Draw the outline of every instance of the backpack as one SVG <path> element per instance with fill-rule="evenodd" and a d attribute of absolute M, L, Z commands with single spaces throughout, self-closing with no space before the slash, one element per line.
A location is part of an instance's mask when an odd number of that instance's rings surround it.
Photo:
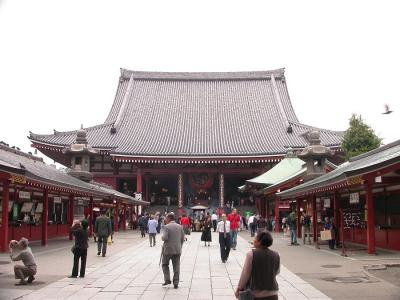
<path fill-rule="evenodd" d="M 306 215 L 303 219 L 303 225 L 306 226 L 310 226 L 311 224 L 311 220 L 310 216 Z"/>

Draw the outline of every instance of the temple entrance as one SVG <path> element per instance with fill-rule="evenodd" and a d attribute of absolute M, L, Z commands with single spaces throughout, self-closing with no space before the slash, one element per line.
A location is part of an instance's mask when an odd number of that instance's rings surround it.
<path fill-rule="evenodd" d="M 165 206 L 169 207 L 170 206 L 178 206 L 178 194 L 177 175 L 157 175 L 159 176 L 149 177 L 149 198 L 151 205 Z"/>
<path fill-rule="evenodd" d="M 191 206 L 200 205 L 208 207 L 218 207 L 218 191 L 219 187 L 218 178 L 217 174 L 211 173 L 191 173 L 189 174 L 184 174 L 184 206 L 191 207 Z"/>
<path fill-rule="evenodd" d="M 229 203 L 232 207 L 247 206 L 254 206 L 255 203 L 253 197 L 247 193 L 243 193 L 238 190 L 238 187 L 242 185 L 249 176 L 238 175 L 234 175 L 225 175 L 225 203 Z"/>

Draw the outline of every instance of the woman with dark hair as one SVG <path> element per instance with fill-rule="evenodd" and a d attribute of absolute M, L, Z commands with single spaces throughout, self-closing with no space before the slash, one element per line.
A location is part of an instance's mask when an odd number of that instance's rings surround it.
<path fill-rule="evenodd" d="M 76 278 L 78 275 L 79 259 L 81 262 L 80 270 L 79 275 L 81 278 L 85 277 L 86 262 L 87 258 L 88 240 L 88 234 L 87 229 L 89 225 L 88 220 L 82 220 L 82 222 L 75 220 L 70 230 L 75 238 L 75 243 L 72 249 L 71 249 L 74 255 L 74 261 L 73 265 L 72 274 L 68 278 Z"/>
<path fill-rule="evenodd" d="M 255 249 L 250 250 L 247 254 L 239 282 L 235 294 L 236 297 L 242 299 L 246 299 L 246 294 L 250 293 L 254 299 L 265 300 L 278 300 L 278 284 L 276 280 L 276 277 L 280 269 L 280 258 L 278 253 L 269 249 L 273 242 L 272 235 L 266 231 L 259 231 L 256 236 L 253 243 Z"/>
<path fill-rule="evenodd" d="M 201 241 L 204 241 L 204 246 L 206 246 L 206 242 L 208 242 L 208 246 L 210 246 L 211 238 L 212 240 L 211 234 L 211 230 L 212 226 L 211 217 L 209 216 L 207 216 L 205 222 L 204 220 L 203 226 L 201 238 Z"/>

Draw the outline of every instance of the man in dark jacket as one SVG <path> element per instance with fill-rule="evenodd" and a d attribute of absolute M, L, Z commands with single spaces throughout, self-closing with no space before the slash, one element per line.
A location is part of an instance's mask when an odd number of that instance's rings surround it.
<path fill-rule="evenodd" d="M 98 250 L 97 255 L 98 255 L 102 254 L 102 258 L 106 256 L 107 242 L 108 236 L 112 233 L 111 222 L 109 218 L 105 215 L 105 210 L 101 210 L 100 216 L 96 218 L 95 227 L 95 233 L 98 238 Z"/>
<path fill-rule="evenodd" d="M 81 259 L 80 276 L 82 279 L 85 275 L 86 261 L 87 257 L 88 241 L 88 234 L 87 229 L 89 224 L 87 220 L 83 220 L 82 222 L 76 221 L 73 225 L 71 229 L 71 233 L 75 238 L 75 244 L 73 248 L 74 262 L 71 276 L 68 277 L 73 278 L 77 278 L 78 274 L 79 259 Z"/>

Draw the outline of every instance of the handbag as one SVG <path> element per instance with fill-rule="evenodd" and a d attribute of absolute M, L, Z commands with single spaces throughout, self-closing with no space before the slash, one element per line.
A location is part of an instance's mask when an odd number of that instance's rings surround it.
<path fill-rule="evenodd" d="M 250 289 L 248 288 L 243 291 L 240 291 L 239 294 L 239 300 L 253 300 L 254 298 L 252 293 Z"/>
<path fill-rule="evenodd" d="M 241 291 L 239 291 L 239 300 L 253 300 L 254 298 L 250 288 L 251 286 L 252 279 L 253 275 L 254 259 L 254 249 L 251 251 L 253 252 L 252 269 L 251 275 L 249 281 L 245 290 Z"/>
<path fill-rule="evenodd" d="M 76 248 L 74 244 L 71 248 L 71 252 L 74 254 L 75 254 L 75 250 Z"/>

